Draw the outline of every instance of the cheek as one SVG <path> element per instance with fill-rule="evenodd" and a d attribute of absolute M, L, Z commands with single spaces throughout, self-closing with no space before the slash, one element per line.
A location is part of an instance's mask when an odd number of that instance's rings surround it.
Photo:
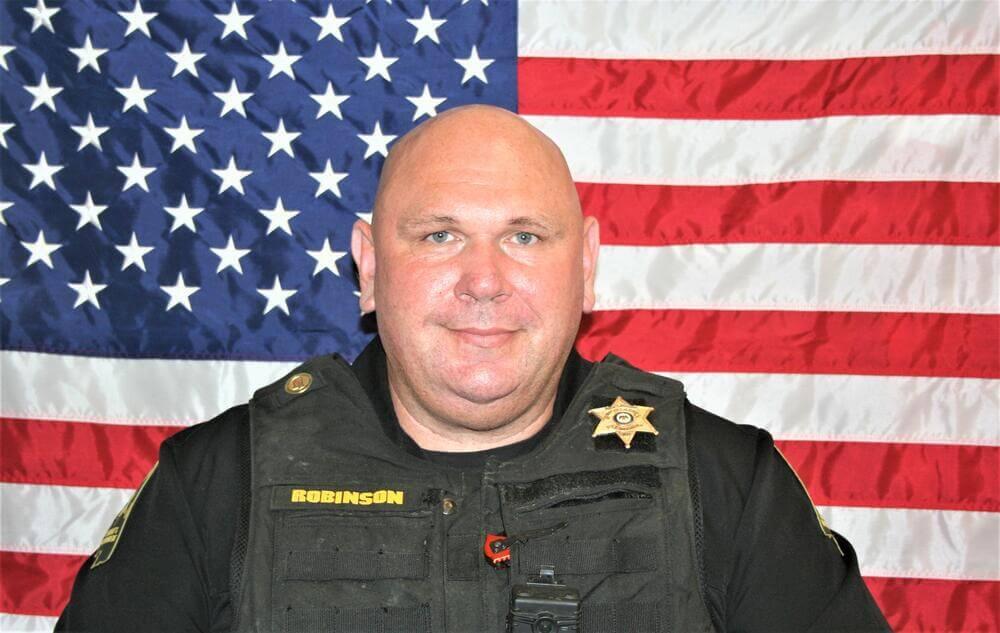
<path fill-rule="evenodd" d="M 383 313 L 388 307 L 405 319 L 417 319 L 428 310 L 422 308 L 437 306 L 447 299 L 456 282 L 456 275 L 446 268 L 418 265 L 411 261 L 401 261 L 396 265 L 379 269 L 383 274 L 376 282 L 376 291 L 381 290 Z"/>

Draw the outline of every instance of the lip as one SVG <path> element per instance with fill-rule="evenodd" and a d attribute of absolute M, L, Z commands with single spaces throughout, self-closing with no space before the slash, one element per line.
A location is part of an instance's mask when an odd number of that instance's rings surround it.
<path fill-rule="evenodd" d="M 515 331 L 498 328 L 464 328 L 450 330 L 459 337 L 459 339 L 468 344 L 482 348 L 493 348 L 498 347 L 506 343 L 515 333 Z"/>

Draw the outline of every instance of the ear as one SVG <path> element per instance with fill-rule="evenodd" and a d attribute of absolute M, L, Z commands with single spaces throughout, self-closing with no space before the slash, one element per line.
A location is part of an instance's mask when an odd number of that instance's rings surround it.
<path fill-rule="evenodd" d="M 362 314 L 375 311 L 375 304 L 374 289 L 376 258 L 371 224 L 360 219 L 353 224 L 351 243 L 351 254 L 359 272 L 360 293 L 359 306 Z"/>
<path fill-rule="evenodd" d="M 593 311 L 596 299 L 595 288 L 596 270 L 600 245 L 599 224 L 596 218 L 589 216 L 583 218 L 583 259 L 584 281 L 583 313 L 587 314 Z"/>

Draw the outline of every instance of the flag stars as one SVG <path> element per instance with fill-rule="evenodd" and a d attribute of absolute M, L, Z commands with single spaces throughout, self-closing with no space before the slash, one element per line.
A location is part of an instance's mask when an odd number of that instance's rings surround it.
<path fill-rule="evenodd" d="M 0 225 L 6 225 L 6 219 L 3 213 L 8 209 L 13 206 L 12 202 L 4 200 L 0 200 Z"/>
<path fill-rule="evenodd" d="M 288 299 L 298 292 L 296 290 L 286 289 L 282 287 L 278 276 L 275 276 L 274 283 L 271 289 L 259 288 L 256 291 L 266 298 L 267 302 L 263 312 L 265 315 L 273 309 L 278 308 L 288 316 L 289 312 L 287 304 Z"/>
<path fill-rule="evenodd" d="M 214 14 L 214 17 L 224 24 L 225 29 L 219 39 L 224 39 L 231 34 L 235 34 L 247 41 L 248 39 L 245 28 L 246 23 L 255 17 L 253 14 L 240 14 L 235 1 L 232 2 L 230 10 L 228 14 Z"/>
<path fill-rule="evenodd" d="M 284 74 L 294 80 L 295 76 L 292 66 L 301 59 L 301 55 L 291 55 L 287 53 L 283 42 L 279 42 L 279 46 L 277 52 L 271 55 L 262 55 L 272 66 L 268 79 L 272 78 L 279 74 Z"/>
<path fill-rule="evenodd" d="M 294 158 L 294 153 L 290 143 L 302 134 L 299 132 L 291 132 L 286 130 L 282 119 L 279 118 L 278 127 L 272 132 L 262 132 L 262 135 L 272 144 L 267 157 L 270 157 L 279 151 L 283 151 L 289 156 Z"/>
<path fill-rule="evenodd" d="M 4 286 L 4 285 L 10 281 L 10 279 L 5 277 L 0 277 L 0 287 Z M 2 301 L 2 297 L 0 297 L 0 301 Z"/>
<path fill-rule="evenodd" d="M 318 197 L 327 190 L 331 192 L 340 199 L 341 195 L 339 183 L 349 175 L 346 173 L 335 172 L 331 166 L 331 161 L 327 159 L 324 170 L 320 172 L 310 172 L 310 176 L 318 183 L 317 190 L 314 197 Z"/>
<path fill-rule="evenodd" d="M 0 45 L 0 68 L 9 71 L 7 60 L 6 58 L 8 54 L 16 49 L 14 46 Z"/>
<path fill-rule="evenodd" d="M 80 283 L 71 283 L 67 284 L 71 289 L 77 293 L 77 298 L 72 308 L 76 309 L 86 303 L 93 305 L 97 310 L 101 309 L 97 295 L 107 287 L 107 284 L 96 284 L 92 282 L 90 273 L 89 270 L 85 272 L 84 280 Z"/>
<path fill-rule="evenodd" d="M 328 270 L 336 276 L 341 276 L 336 265 L 338 261 L 346 255 L 346 252 L 332 251 L 328 238 L 326 238 L 321 248 L 314 251 L 307 250 L 306 253 L 316 261 L 312 277 L 324 270 Z"/>
<path fill-rule="evenodd" d="M 381 154 L 385 158 L 388 154 L 388 146 L 398 135 L 388 135 L 383 133 L 380 127 L 380 122 L 376 121 L 373 130 L 371 134 L 358 134 L 358 138 L 365 142 L 367 146 L 364 156 L 365 160 L 375 153 Z"/>
<path fill-rule="evenodd" d="M 79 146 L 77 151 L 80 151 L 89 145 L 93 145 L 99 151 L 103 151 L 100 139 L 100 136 L 107 132 L 110 127 L 95 126 L 93 119 L 92 114 L 88 113 L 86 124 L 79 126 L 71 126 L 72 130 L 80 136 Z"/>
<path fill-rule="evenodd" d="M 191 312 L 192 310 L 190 299 L 193 294 L 201 289 L 197 286 L 187 286 L 183 278 L 183 273 L 178 273 L 177 282 L 172 286 L 160 286 L 161 290 L 168 295 L 169 300 L 165 310 L 168 311 L 175 307 L 180 306 Z"/>
<path fill-rule="evenodd" d="M 54 97 L 63 91 L 63 87 L 49 86 L 46 74 L 43 72 L 39 84 L 32 86 L 26 84 L 25 88 L 33 97 L 33 102 L 28 111 L 33 111 L 43 104 L 55 113 L 56 111 Z"/>
<path fill-rule="evenodd" d="M 189 127 L 186 119 L 186 115 L 182 115 L 181 121 L 178 127 L 172 128 L 164 126 L 163 130 L 173 138 L 171 153 L 173 153 L 182 147 L 189 149 L 193 154 L 197 154 L 197 150 L 194 142 L 195 138 L 203 133 L 205 129 Z"/>
<path fill-rule="evenodd" d="M 32 180 L 29 186 L 30 190 L 43 183 L 51 189 L 55 191 L 54 175 L 64 168 L 62 165 L 50 165 L 47 161 L 44 150 L 40 155 L 39 161 L 34 164 L 26 163 L 22 165 L 32 174 Z"/>
<path fill-rule="evenodd" d="M 222 117 L 231 111 L 235 111 L 246 119 L 245 102 L 254 95 L 250 92 L 240 92 L 235 79 L 231 81 L 230 90 L 223 92 L 213 92 L 214 95 L 223 102 L 223 106 L 219 116 Z"/>
<path fill-rule="evenodd" d="M 54 28 L 51 20 L 55 14 L 62 10 L 59 8 L 51 8 L 46 6 L 43 0 L 37 0 L 35 7 L 25 7 L 24 9 L 32 18 L 32 22 L 31 33 L 33 33 L 39 28 L 44 26 L 50 32 L 54 33 Z"/>
<path fill-rule="evenodd" d="M 311 94 L 310 97 L 320 106 L 316 116 L 317 120 L 325 114 L 330 113 L 338 119 L 343 120 L 342 111 L 341 113 L 340 105 L 349 98 L 349 95 L 337 95 L 333 88 L 332 82 L 328 81 L 325 92 L 320 94 Z"/>
<path fill-rule="evenodd" d="M 193 219 L 205 209 L 203 208 L 194 208 L 190 207 L 185 194 L 182 194 L 179 204 L 175 207 L 165 207 L 164 210 L 173 217 L 173 222 L 169 232 L 172 233 L 182 226 L 186 227 L 193 232 L 198 232 Z"/>
<path fill-rule="evenodd" d="M 149 193 L 149 189 L 146 178 L 155 171 L 156 167 L 146 167 L 141 164 L 137 153 L 134 153 L 132 165 L 126 165 L 118 166 L 117 169 L 126 177 L 126 181 L 123 187 L 123 192 L 134 186 L 137 186 Z"/>
<path fill-rule="evenodd" d="M 126 88 L 116 88 L 114 89 L 126 99 L 122 109 L 123 114 L 133 107 L 137 107 L 142 111 L 148 113 L 146 99 L 155 93 L 156 89 L 144 89 L 140 84 L 137 76 L 134 76 L 131 85 Z"/>
<path fill-rule="evenodd" d="M 140 0 L 136 0 L 134 7 L 131 11 L 121 11 L 117 12 L 127 23 L 126 31 L 123 37 L 127 37 L 135 31 L 140 31 L 151 38 L 149 27 L 149 22 L 159 14 L 152 12 L 144 12 Z"/>
<path fill-rule="evenodd" d="M 429 6 L 425 6 L 421 18 L 409 18 L 405 20 L 417 29 L 414 35 L 413 44 L 416 44 L 425 37 L 437 44 L 441 44 L 436 30 L 446 23 L 447 19 L 436 19 L 431 16 Z"/>
<path fill-rule="evenodd" d="M 485 71 L 487 67 L 494 63 L 495 59 L 480 58 L 477 48 L 474 44 L 469 58 L 456 58 L 455 62 L 459 64 L 465 70 L 461 82 L 462 86 L 472 78 L 476 78 L 488 85 L 488 81 Z"/>
<path fill-rule="evenodd" d="M 123 255 L 124 259 L 121 269 L 123 271 L 133 265 L 145 272 L 144 256 L 155 249 L 151 246 L 143 246 L 138 243 L 136 233 L 133 232 L 129 243 L 125 245 L 116 245 L 115 248 Z"/>
<path fill-rule="evenodd" d="M 269 223 L 266 231 L 266 235 L 270 235 L 274 230 L 281 229 L 289 235 L 293 234 L 289 222 L 301 212 L 297 210 L 286 210 L 283 204 L 282 198 L 278 196 L 275 209 L 259 209 L 260 213 L 268 219 Z"/>
<path fill-rule="evenodd" d="M 235 246 L 233 237 L 230 234 L 226 246 L 222 248 L 218 248 L 210 247 L 210 250 L 220 259 L 216 272 L 219 273 L 228 268 L 232 268 L 242 275 L 243 272 L 240 260 L 245 256 L 250 253 L 250 249 L 240 249 Z"/>
<path fill-rule="evenodd" d="M 389 67 L 398 61 L 399 57 L 385 57 L 381 51 L 380 44 L 376 44 L 375 50 L 373 55 L 369 57 L 359 57 L 359 60 L 369 68 L 364 81 L 370 80 L 376 76 L 380 76 L 388 82 L 392 81 L 389 71 Z"/>
<path fill-rule="evenodd" d="M 407 95 L 406 99 L 416 107 L 415 111 L 413 115 L 412 121 L 416 121 L 422 116 L 433 117 L 437 115 L 437 107 L 446 101 L 446 98 L 439 98 L 432 95 L 429 90 L 429 85 L 425 83 L 423 91 L 421 95 L 411 97 Z"/>
<path fill-rule="evenodd" d="M 108 208 L 107 205 L 95 205 L 92 199 L 92 195 L 89 191 L 83 204 L 69 206 L 80 216 L 76 229 L 78 231 L 86 225 L 91 224 L 99 230 L 103 230 L 99 216 Z"/>
<path fill-rule="evenodd" d="M 12 123 L 0 122 L 0 147 L 7 148 L 7 144 L 5 134 L 16 126 Z"/>
<path fill-rule="evenodd" d="M 221 179 L 220 188 L 218 193 L 220 194 L 231 188 L 233 188 L 241 194 L 245 195 L 242 180 L 252 174 L 252 170 L 240 170 L 235 161 L 235 156 L 231 156 L 228 164 L 225 168 L 219 169 L 212 169 L 212 172 Z"/>
<path fill-rule="evenodd" d="M 192 52 L 187 39 L 185 39 L 180 51 L 173 53 L 168 52 L 167 56 L 171 58 L 175 63 L 175 67 L 171 76 L 175 77 L 182 72 L 188 72 L 198 78 L 198 72 L 196 67 L 196 63 L 206 56 L 204 53 L 196 53 Z"/>
<path fill-rule="evenodd" d="M 22 246 L 29 251 L 29 258 L 25 266 L 26 268 L 37 262 L 42 262 L 51 269 L 54 267 L 50 256 L 57 250 L 62 247 L 62 244 L 54 243 L 48 243 L 45 238 L 44 231 L 40 230 L 35 242 L 20 242 Z"/>
<path fill-rule="evenodd" d="M 99 57 L 107 53 L 109 49 L 105 48 L 95 48 L 92 45 L 89 33 L 85 37 L 83 47 L 79 48 L 69 48 L 69 51 L 78 58 L 77 73 L 81 72 L 84 68 L 89 67 L 99 73 L 101 72 L 98 61 Z"/>
<path fill-rule="evenodd" d="M 321 30 L 317 37 L 317 41 L 320 41 L 330 35 L 342 43 L 344 40 L 340 29 L 352 18 L 348 17 L 338 17 L 335 13 L 332 5 L 327 6 L 327 13 L 323 16 L 317 16 L 309 18 L 319 26 Z"/>

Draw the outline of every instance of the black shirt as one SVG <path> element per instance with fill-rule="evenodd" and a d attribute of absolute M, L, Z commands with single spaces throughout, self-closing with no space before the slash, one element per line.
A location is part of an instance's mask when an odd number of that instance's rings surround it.
<path fill-rule="evenodd" d="M 687 418 L 692 484 L 703 515 L 702 562 L 707 607 L 718 631 L 884 631 L 889 629 L 859 575 L 855 557 L 845 540 L 841 548 L 823 533 L 807 495 L 764 431 L 750 426 L 734 424 L 690 405 Z M 162 443 L 159 464 L 133 508 L 111 559 L 94 569 L 85 561 L 76 579 L 71 598 L 57 625 L 56 631 L 229 631 L 232 611 L 229 592 L 231 551 L 239 513 L 239 441 L 248 431 L 248 411 L 245 405 L 228 410 L 212 421 L 187 428 Z M 398 425 L 389 393 L 384 352 L 377 339 L 358 358 L 352 367 L 370 398 L 388 436 L 411 453 L 456 468 L 481 469 L 490 455 L 506 460 L 534 449 L 552 424 L 527 440 L 487 451 L 468 453 L 443 453 L 422 450 Z M 562 373 L 552 418 L 561 417 L 592 365 L 573 351 Z"/>

